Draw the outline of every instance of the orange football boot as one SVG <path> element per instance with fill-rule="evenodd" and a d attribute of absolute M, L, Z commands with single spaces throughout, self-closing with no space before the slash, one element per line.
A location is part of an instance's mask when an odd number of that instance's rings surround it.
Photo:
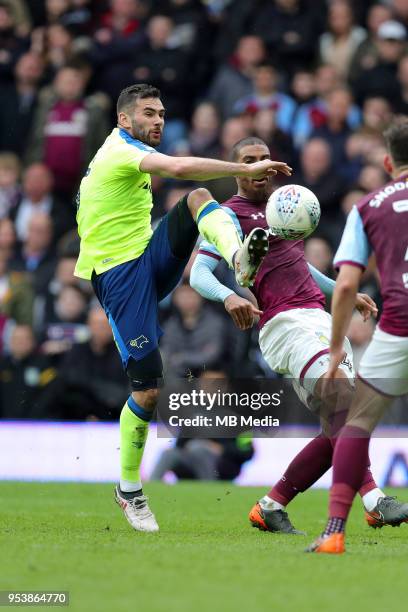
<path fill-rule="evenodd" d="M 335 533 L 325 536 L 321 536 L 311 545 L 304 552 L 322 553 L 335 554 L 341 554 L 345 552 L 345 538 L 344 533 Z"/>

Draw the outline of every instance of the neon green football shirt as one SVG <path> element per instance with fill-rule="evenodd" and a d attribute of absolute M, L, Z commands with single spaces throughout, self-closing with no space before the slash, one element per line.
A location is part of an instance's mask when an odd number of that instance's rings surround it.
<path fill-rule="evenodd" d="M 81 239 L 80 253 L 75 270 L 75 275 L 85 279 L 91 279 L 93 271 L 99 274 L 127 261 L 137 258 L 143 253 L 152 235 L 151 223 L 152 195 L 150 175 L 139 170 L 140 163 L 145 156 L 155 151 L 155 149 L 134 138 L 121 128 L 115 128 L 98 151 L 90 164 L 85 176 L 82 180 L 77 200 L 78 209 L 77 214 L 78 231 Z"/>

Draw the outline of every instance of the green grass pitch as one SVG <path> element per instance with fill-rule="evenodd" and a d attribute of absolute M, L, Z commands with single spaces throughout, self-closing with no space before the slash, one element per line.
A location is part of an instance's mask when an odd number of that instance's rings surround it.
<path fill-rule="evenodd" d="M 277 610 L 370 612 L 404 609 L 408 582 L 408 525 L 374 531 L 365 525 L 360 502 L 355 503 L 348 530 L 348 553 L 342 556 L 306 555 L 302 551 L 323 528 L 326 515 L 327 491 L 311 491 L 299 496 L 291 506 L 291 517 L 296 527 L 307 531 L 307 536 L 277 536 L 250 528 L 246 515 L 254 501 L 265 492 L 264 488 L 240 488 L 224 483 L 185 483 L 173 486 L 148 483 L 145 488 L 162 530 L 157 534 L 143 534 L 132 531 L 114 502 L 111 485 L 1 482 L 0 487 L 0 590 L 70 590 L 70 606 L 66 610 L 111 612 L 133 610 L 150 612 L 259 611 Z M 408 499 L 408 490 L 399 490 L 398 497 Z"/>

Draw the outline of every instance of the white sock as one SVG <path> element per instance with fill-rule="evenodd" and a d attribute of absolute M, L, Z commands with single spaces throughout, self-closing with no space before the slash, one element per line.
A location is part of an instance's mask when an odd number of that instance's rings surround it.
<path fill-rule="evenodd" d="M 141 481 L 135 482 L 133 482 L 125 480 L 120 479 L 120 490 L 123 492 L 130 493 L 142 489 L 142 485 Z"/>
<path fill-rule="evenodd" d="M 274 500 L 267 495 L 265 495 L 259 502 L 262 508 L 269 510 L 284 510 L 285 506 Z"/>
<path fill-rule="evenodd" d="M 370 512 L 374 509 L 377 504 L 379 499 L 383 498 L 387 495 L 379 488 L 375 488 L 364 495 L 362 497 L 363 504 L 366 510 Z"/>

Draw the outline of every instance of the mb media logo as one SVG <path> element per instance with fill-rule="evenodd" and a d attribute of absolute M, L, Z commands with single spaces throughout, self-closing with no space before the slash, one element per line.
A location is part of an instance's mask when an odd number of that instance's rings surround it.
<path fill-rule="evenodd" d="M 145 344 L 149 343 L 149 339 L 145 336 L 144 335 L 140 335 L 138 338 L 131 340 L 130 341 L 130 346 L 135 347 L 139 349 L 141 349 L 144 345 Z"/>

